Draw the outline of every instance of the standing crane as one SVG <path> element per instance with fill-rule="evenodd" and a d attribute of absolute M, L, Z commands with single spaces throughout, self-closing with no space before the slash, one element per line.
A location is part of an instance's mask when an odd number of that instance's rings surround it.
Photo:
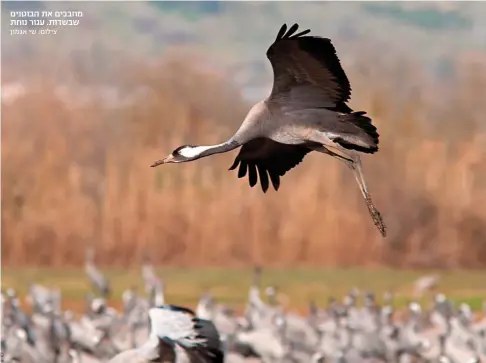
<path fill-rule="evenodd" d="M 93 288 L 97 290 L 104 298 L 108 297 L 110 293 L 110 287 L 109 283 L 107 279 L 95 265 L 94 262 L 94 247 L 88 247 L 86 252 L 85 271 L 88 278 Z"/>

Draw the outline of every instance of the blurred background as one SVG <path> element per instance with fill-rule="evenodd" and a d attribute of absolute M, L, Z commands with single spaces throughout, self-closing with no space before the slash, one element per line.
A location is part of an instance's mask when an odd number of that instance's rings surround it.
<path fill-rule="evenodd" d="M 11 268 L 23 266 L 69 268 L 83 266 L 86 246 L 96 246 L 96 262 L 108 268 L 137 267 L 145 254 L 159 267 L 225 267 L 242 268 L 255 265 L 278 268 L 309 268 L 480 269 L 483 277 L 486 266 L 486 40 L 486 2 L 106 2 L 2 2 L 2 266 Z M 273 74 L 265 53 L 283 22 L 311 29 L 313 34 L 331 38 L 353 87 L 351 108 L 369 112 L 381 136 L 379 153 L 363 157 L 364 169 L 371 193 L 388 226 L 388 238 L 382 239 L 371 220 L 351 172 L 338 161 L 319 154 L 307 156 L 301 165 L 286 175 L 278 192 L 264 194 L 228 170 L 237 152 L 202 159 L 192 163 L 152 168 L 148 166 L 182 144 L 210 144 L 226 140 L 238 127 L 252 104 L 270 93 Z M 78 27 L 60 27 L 57 34 L 48 36 L 10 35 L 10 10 L 74 10 L 84 12 Z"/>

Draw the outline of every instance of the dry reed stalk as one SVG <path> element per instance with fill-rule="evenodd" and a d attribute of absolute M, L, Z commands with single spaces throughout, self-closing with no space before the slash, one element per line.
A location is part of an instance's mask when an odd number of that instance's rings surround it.
<path fill-rule="evenodd" d="M 477 127 L 477 113 L 463 112 L 474 108 L 469 95 L 481 93 L 479 79 L 459 79 L 455 104 L 443 102 L 440 110 L 429 110 L 421 95 L 395 99 L 390 91 L 395 84 L 367 82 L 368 77 L 355 72 L 352 77 L 354 93 L 361 96 L 352 107 L 368 110 L 378 126 L 381 136 L 381 151 L 373 157 L 364 157 L 365 172 L 373 196 L 389 227 L 389 237 L 384 242 L 375 230 L 351 174 L 343 164 L 321 155 L 309 155 L 304 163 L 284 177 L 280 191 L 263 195 L 259 187 L 249 188 L 246 181 L 227 171 L 235 155 L 221 155 L 182 165 L 151 169 L 149 164 L 182 143 L 212 143 L 227 138 L 242 119 L 247 107 L 224 82 L 181 62 L 128 69 L 119 77 L 130 87 L 148 86 L 154 93 L 121 110 L 105 110 L 95 102 L 75 106 L 61 102 L 54 93 L 54 81 L 39 77 L 41 85 L 13 103 L 3 107 L 2 152 L 2 264 L 12 265 L 79 266 L 83 263 L 85 245 L 93 242 L 98 249 L 97 260 L 100 264 L 126 266 L 138 264 L 142 255 L 148 250 L 154 262 L 165 265 L 197 266 L 218 265 L 238 266 L 255 263 L 277 266 L 313 265 L 318 266 L 439 266 L 486 267 L 485 229 L 486 211 L 486 132 L 455 134 L 457 119 L 461 119 L 461 128 Z M 445 116 L 431 138 L 423 126 L 426 113 L 442 111 Z M 428 97 L 434 90 L 425 85 L 422 94 Z M 427 84 L 418 75 L 415 84 Z"/>

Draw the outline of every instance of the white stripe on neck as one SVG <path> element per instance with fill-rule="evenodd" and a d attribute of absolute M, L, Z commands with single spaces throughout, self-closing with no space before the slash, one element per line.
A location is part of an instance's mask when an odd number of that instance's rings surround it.
<path fill-rule="evenodd" d="M 214 148 L 214 146 L 198 146 L 194 147 L 186 147 L 180 150 L 179 149 L 179 154 L 185 157 L 190 158 L 200 155 L 200 154 L 209 149 Z"/>

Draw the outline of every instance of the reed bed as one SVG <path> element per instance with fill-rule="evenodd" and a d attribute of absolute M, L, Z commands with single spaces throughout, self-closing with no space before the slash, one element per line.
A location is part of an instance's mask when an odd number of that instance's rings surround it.
<path fill-rule="evenodd" d="M 486 66 L 481 72 L 462 69 L 445 85 L 433 84 L 414 66 L 383 70 L 371 62 L 348 70 L 353 87 L 352 108 L 368 111 L 381 134 L 379 153 L 363 157 L 365 174 L 373 197 L 388 226 L 388 236 L 384 240 L 375 229 L 350 171 L 340 162 L 319 154 L 307 156 L 302 164 L 284 177 L 279 192 L 270 191 L 264 196 L 258 186 L 252 189 L 233 172 L 227 171 L 236 154 L 214 156 L 191 163 L 150 168 L 150 164 L 182 144 L 207 144 L 219 142 L 232 134 L 248 110 L 248 105 L 222 75 L 210 73 L 189 62 L 171 59 L 119 68 L 115 80 L 124 90 L 142 90 L 136 101 L 109 108 L 95 96 L 81 102 L 77 92 L 60 99 L 55 76 L 40 74 L 30 82 L 26 93 L 2 107 L 2 265 L 7 266 L 81 266 L 86 245 L 96 245 L 96 262 L 108 266 L 129 266 L 138 264 L 142 256 L 148 253 L 154 262 L 166 266 L 242 266 L 253 264 L 278 267 L 327 266 L 470 268 L 486 268 L 486 143 L 484 90 L 486 86 Z M 78 89 L 83 80 L 71 74 L 70 89 Z M 91 79 L 86 92 L 98 86 Z"/>

